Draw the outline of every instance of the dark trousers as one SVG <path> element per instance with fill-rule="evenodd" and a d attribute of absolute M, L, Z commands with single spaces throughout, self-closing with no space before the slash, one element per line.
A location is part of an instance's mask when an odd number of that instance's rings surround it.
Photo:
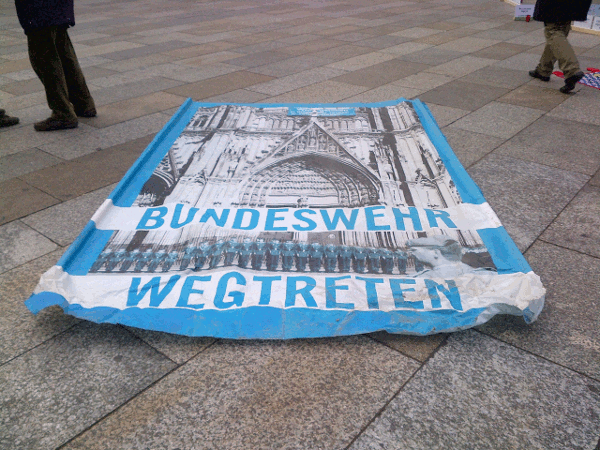
<path fill-rule="evenodd" d="M 65 27 L 52 26 L 45 28 L 29 31 L 27 35 L 29 56 L 32 67 L 44 86 L 46 94 L 48 105 L 52 111 L 52 117 L 60 120 L 77 121 L 77 114 L 95 108 L 94 102 L 87 86 L 73 47 Z"/>

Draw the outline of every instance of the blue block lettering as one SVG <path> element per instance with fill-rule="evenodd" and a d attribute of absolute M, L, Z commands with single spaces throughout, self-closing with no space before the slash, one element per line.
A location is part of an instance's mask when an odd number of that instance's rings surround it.
<path fill-rule="evenodd" d="M 353 209 L 350 214 L 350 218 L 347 217 L 343 209 L 338 209 L 334 210 L 333 220 L 330 218 L 328 210 L 324 209 L 320 210 L 323 221 L 328 230 L 332 231 L 338 229 L 338 224 L 340 220 L 344 223 L 345 228 L 348 230 L 354 230 L 355 226 L 356 218 L 357 220 L 359 209 Z"/>
<path fill-rule="evenodd" d="M 415 291 L 415 288 L 407 288 L 403 289 L 401 285 L 406 284 L 416 285 L 416 279 L 390 279 L 389 281 L 396 308 L 405 308 L 420 309 L 424 309 L 424 305 L 422 301 L 405 301 L 403 293 L 408 292 Z"/>
<path fill-rule="evenodd" d="M 298 231 L 309 231 L 313 230 L 317 228 L 317 224 L 311 219 L 302 215 L 305 214 L 317 214 L 316 211 L 308 209 L 302 209 L 294 211 L 294 217 L 299 220 L 307 224 L 306 226 L 294 225 L 293 224 L 293 228 Z"/>
<path fill-rule="evenodd" d="M 166 297 L 170 293 L 177 282 L 180 278 L 180 275 L 173 275 L 161 290 L 160 287 L 161 277 L 154 277 L 140 289 L 139 288 L 141 281 L 141 277 L 133 277 L 131 285 L 128 291 L 128 297 L 126 306 L 137 306 L 139 303 L 146 295 L 150 290 L 150 298 L 149 307 L 158 307 Z"/>
<path fill-rule="evenodd" d="M 211 280 L 211 276 L 188 276 L 185 281 L 181 291 L 179 299 L 176 305 L 178 307 L 189 307 L 195 309 L 202 309 L 204 306 L 204 304 L 189 304 L 189 296 L 192 294 L 203 294 L 205 290 L 198 289 L 194 289 L 193 286 L 196 281 L 202 282 L 206 282 Z"/>
<path fill-rule="evenodd" d="M 259 211 L 252 209 L 240 209 L 237 210 L 234 222 L 232 226 L 233 229 L 246 230 L 250 230 L 254 229 L 258 225 L 259 217 Z M 248 225 L 242 226 L 244 221 L 244 217 L 246 213 L 250 213 L 250 219 Z"/>
<path fill-rule="evenodd" d="M 404 218 L 412 220 L 413 224 L 413 229 L 416 231 L 421 231 L 423 230 L 417 208 L 413 207 L 408 207 L 409 213 L 402 213 L 399 208 L 392 208 L 395 217 L 397 230 L 405 231 L 406 229 L 404 222 Z"/>
<path fill-rule="evenodd" d="M 317 307 L 317 304 L 314 298 L 310 292 L 316 285 L 315 279 L 305 276 L 300 276 L 298 277 L 288 277 L 286 284 L 286 296 L 285 307 L 290 307 L 295 306 L 296 296 L 301 294 L 305 302 L 308 307 Z M 301 288 L 297 288 L 297 282 L 304 282 L 305 286 Z"/>
<path fill-rule="evenodd" d="M 434 228 L 438 227 L 437 218 L 441 219 L 445 223 L 448 228 L 457 228 L 457 227 L 450 218 L 450 214 L 448 212 L 444 211 L 425 209 L 430 228 Z"/>
<path fill-rule="evenodd" d="M 230 279 L 234 278 L 238 285 L 246 286 L 246 280 L 239 272 L 231 272 L 223 275 L 218 282 L 214 303 L 217 308 L 222 309 L 226 309 L 235 306 L 241 307 L 244 299 L 244 293 L 239 291 L 232 291 L 226 294 L 234 300 L 228 302 L 224 301 L 225 296 L 227 289 L 227 284 Z"/>
<path fill-rule="evenodd" d="M 380 217 L 385 217 L 385 214 L 381 213 L 375 214 L 375 210 L 385 209 L 385 206 L 371 206 L 373 207 L 368 207 L 364 209 L 366 218 L 367 225 L 367 229 L 371 231 L 390 230 L 390 225 L 376 225 L 375 218 Z"/>
<path fill-rule="evenodd" d="M 168 208 L 164 206 L 160 206 L 162 207 L 149 208 L 145 211 L 143 216 L 136 228 L 137 229 L 155 229 L 160 227 L 165 223 L 163 218 L 168 212 Z M 153 222 L 152 224 L 149 222 Z"/>
<path fill-rule="evenodd" d="M 271 297 L 272 285 L 273 281 L 280 281 L 282 277 L 280 276 L 254 276 L 253 281 L 262 282 L 261 288 L 261 292 L 260 296 L 259 305 L 269 305 Z"/>
<path fill-rule="evenodd" d="M 326 308 L 354 309 L 354 304 L 350 303 L 338 303 L 336 300 L 337 290 L 347 290 L 350 288 L 346 285 L 336 285 L 336 281 L 338 281 L 351 278 L 351 276 L 341 276 L 343 277 L 326 278 Z"/>
<path fill-rule="evenodd" d="M 454 309 L 461 311 L 462 307 L 460 295 L 454 280 L 445 280 L 449 288 L 448 290 L 442 285 L 435 282 L 429 279 L 425 279 L 426 286 L 428 290 L 428 294 L 431 300 L 432 306 L 434 308 L 441 308 L 441 300 L 438 293 L 438 290 L 444 294 Z"/>
<path fill-rule="evenodd" d="M 288 208 L 283 208 L 279 209 L 268 209 L 267 214 L 265 225 L 265 231 L 287 231 L 287 227 L 278 227 L 274 226 L 274 222 L 281 221 L 285 219 L 284 217 L 277 217 L 276 214 L 279 213 L 284 213 L 288 211 Z"/>
<path fill-rule="evenodd" d="M 171 228 L 175 229 L 180 228 L 190 223 L 194 218 L 199 209 L 194 207 L 190 208 L 187 217 L 183 222 L 179 222 L 181 217 L 181 213 L 184 205 L 182 204 L 177 204 L 171 222 Z"/>
<path fill-rule="evenodd" d="M 199 223 L 206 223 L 209 219 L 213 219 L 216 226 L 223 227 L 225 226 L 230 210 L 228 209 L 224 209 L 219 217 L 214 209 L 207 209 L 200 219 Z"/>
<path fill-rule="evenodd" d="M 365 282 L 367 296 L 367 300 L 369 309 L 379 309 L 378 296 L 376 288 L 376 284 L 384 283 L 384 280 L 380 278 L 366 278 L 357 276 L 356 279 Z"/>

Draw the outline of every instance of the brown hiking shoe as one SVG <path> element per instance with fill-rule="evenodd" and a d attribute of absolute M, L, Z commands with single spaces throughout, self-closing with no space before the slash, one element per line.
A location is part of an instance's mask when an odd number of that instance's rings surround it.
<path fill-rule="evenodd" d="M 60 120 L 51 117 L 40 122 L 34 124 L 34 129 L 37 131 L 51 131 L 68 129 L 72 129 L 78 127 L 78 123 L 75 119 L 75 121 Z"/>

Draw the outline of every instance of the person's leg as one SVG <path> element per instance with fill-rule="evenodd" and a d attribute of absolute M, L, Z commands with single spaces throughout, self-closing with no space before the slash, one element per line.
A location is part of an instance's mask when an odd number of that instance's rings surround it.
<path fill-rule="evenodd" d="M 77 117 L 72 105 L 69 100 L 68 89 L 62 64 L 55 43 L 57 27 L 50 27 L 32 31 L 27 34 L 29 56 L 32 67 L 44 86 L 48 105 L 52 112 L 50 119 L 68 124 L 72 129 L 77 123 Z"/>
<path fill-rule="evenodd" d="M 565 85 L 559 89 L 562 93 L 568 93 L 574 89 L 577 83 L 584 77 L 584 73 L 580 69 L 578 61 L 574 51 L 567 39 L 569 33 L 571 29 L 571 22 L 563 22 L 561 23 L 555 23 L 551 35 L 551 42 L 552 50 L 559 64 L 560 69 L 562 70 L 565 78 Z"/>
<path fill-rule="evenodd" d="M 560 69 L 564 73 L 565 79 L 571 77 L 580 71 L 580 69 L 578 61 L 574 51 L 567 39 L 567 37 L 571 29 L 571 22 L 562 22 L 560 23 L 554 23 L 550 35 L 550 44 L 552 48 L 552 51 L 559 64 Z"/>
<path fill-rule="evenodd" d="M 75 113 L 79 116 L 91 117 L 96 115 L 95 104 L 88 88 L 82 71 L 79 64 L 77 57 L 66 28 L 58 28 L 56 32 L 56 39 L 55 43 L 62 66 L 67 86 L 69 99 L 73 106 Z"/>
<path fill-rule="evenodd" d="M 552 43 L 552 38 L 553 28 L 554 24 L 545 23 L 544 34 L 545 34 L 546 44 L 538 65 L 535 70 L 542 76 L 549 77 L 552 73 L 556 60 L 553 50 Z"/>

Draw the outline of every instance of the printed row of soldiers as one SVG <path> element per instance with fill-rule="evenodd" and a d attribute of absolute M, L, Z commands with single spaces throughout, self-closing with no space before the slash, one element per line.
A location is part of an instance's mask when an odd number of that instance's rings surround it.
<path fill-rule="evenodd" d="M 405 274 L 409 257 L 406 252 L 399 249 L 392 250 L 385 248 L 367 248 L 333 244 L 282 242 L 276 239 L 266 242 L 261 237 L 253 241 L 247 238 L 243 242 L 218 240 L 212 244 L 206 242 L 186 247 L 183 253 L 176 251 L 154 250 L 104 250 L 93 265 L 90 271 L 121 272 L 156 272 L 160 266 L 162 272 L 167 272 L 179 262 L 179 270 L 191 269 L 197 271 L 224 266 L 236 266 L 247 269 L 291 272 L 337 272 L 378 273 L 391 274 L 396 273 Z M 417 272 L 423 270 L 422 263 L 411 258 Z"/>

